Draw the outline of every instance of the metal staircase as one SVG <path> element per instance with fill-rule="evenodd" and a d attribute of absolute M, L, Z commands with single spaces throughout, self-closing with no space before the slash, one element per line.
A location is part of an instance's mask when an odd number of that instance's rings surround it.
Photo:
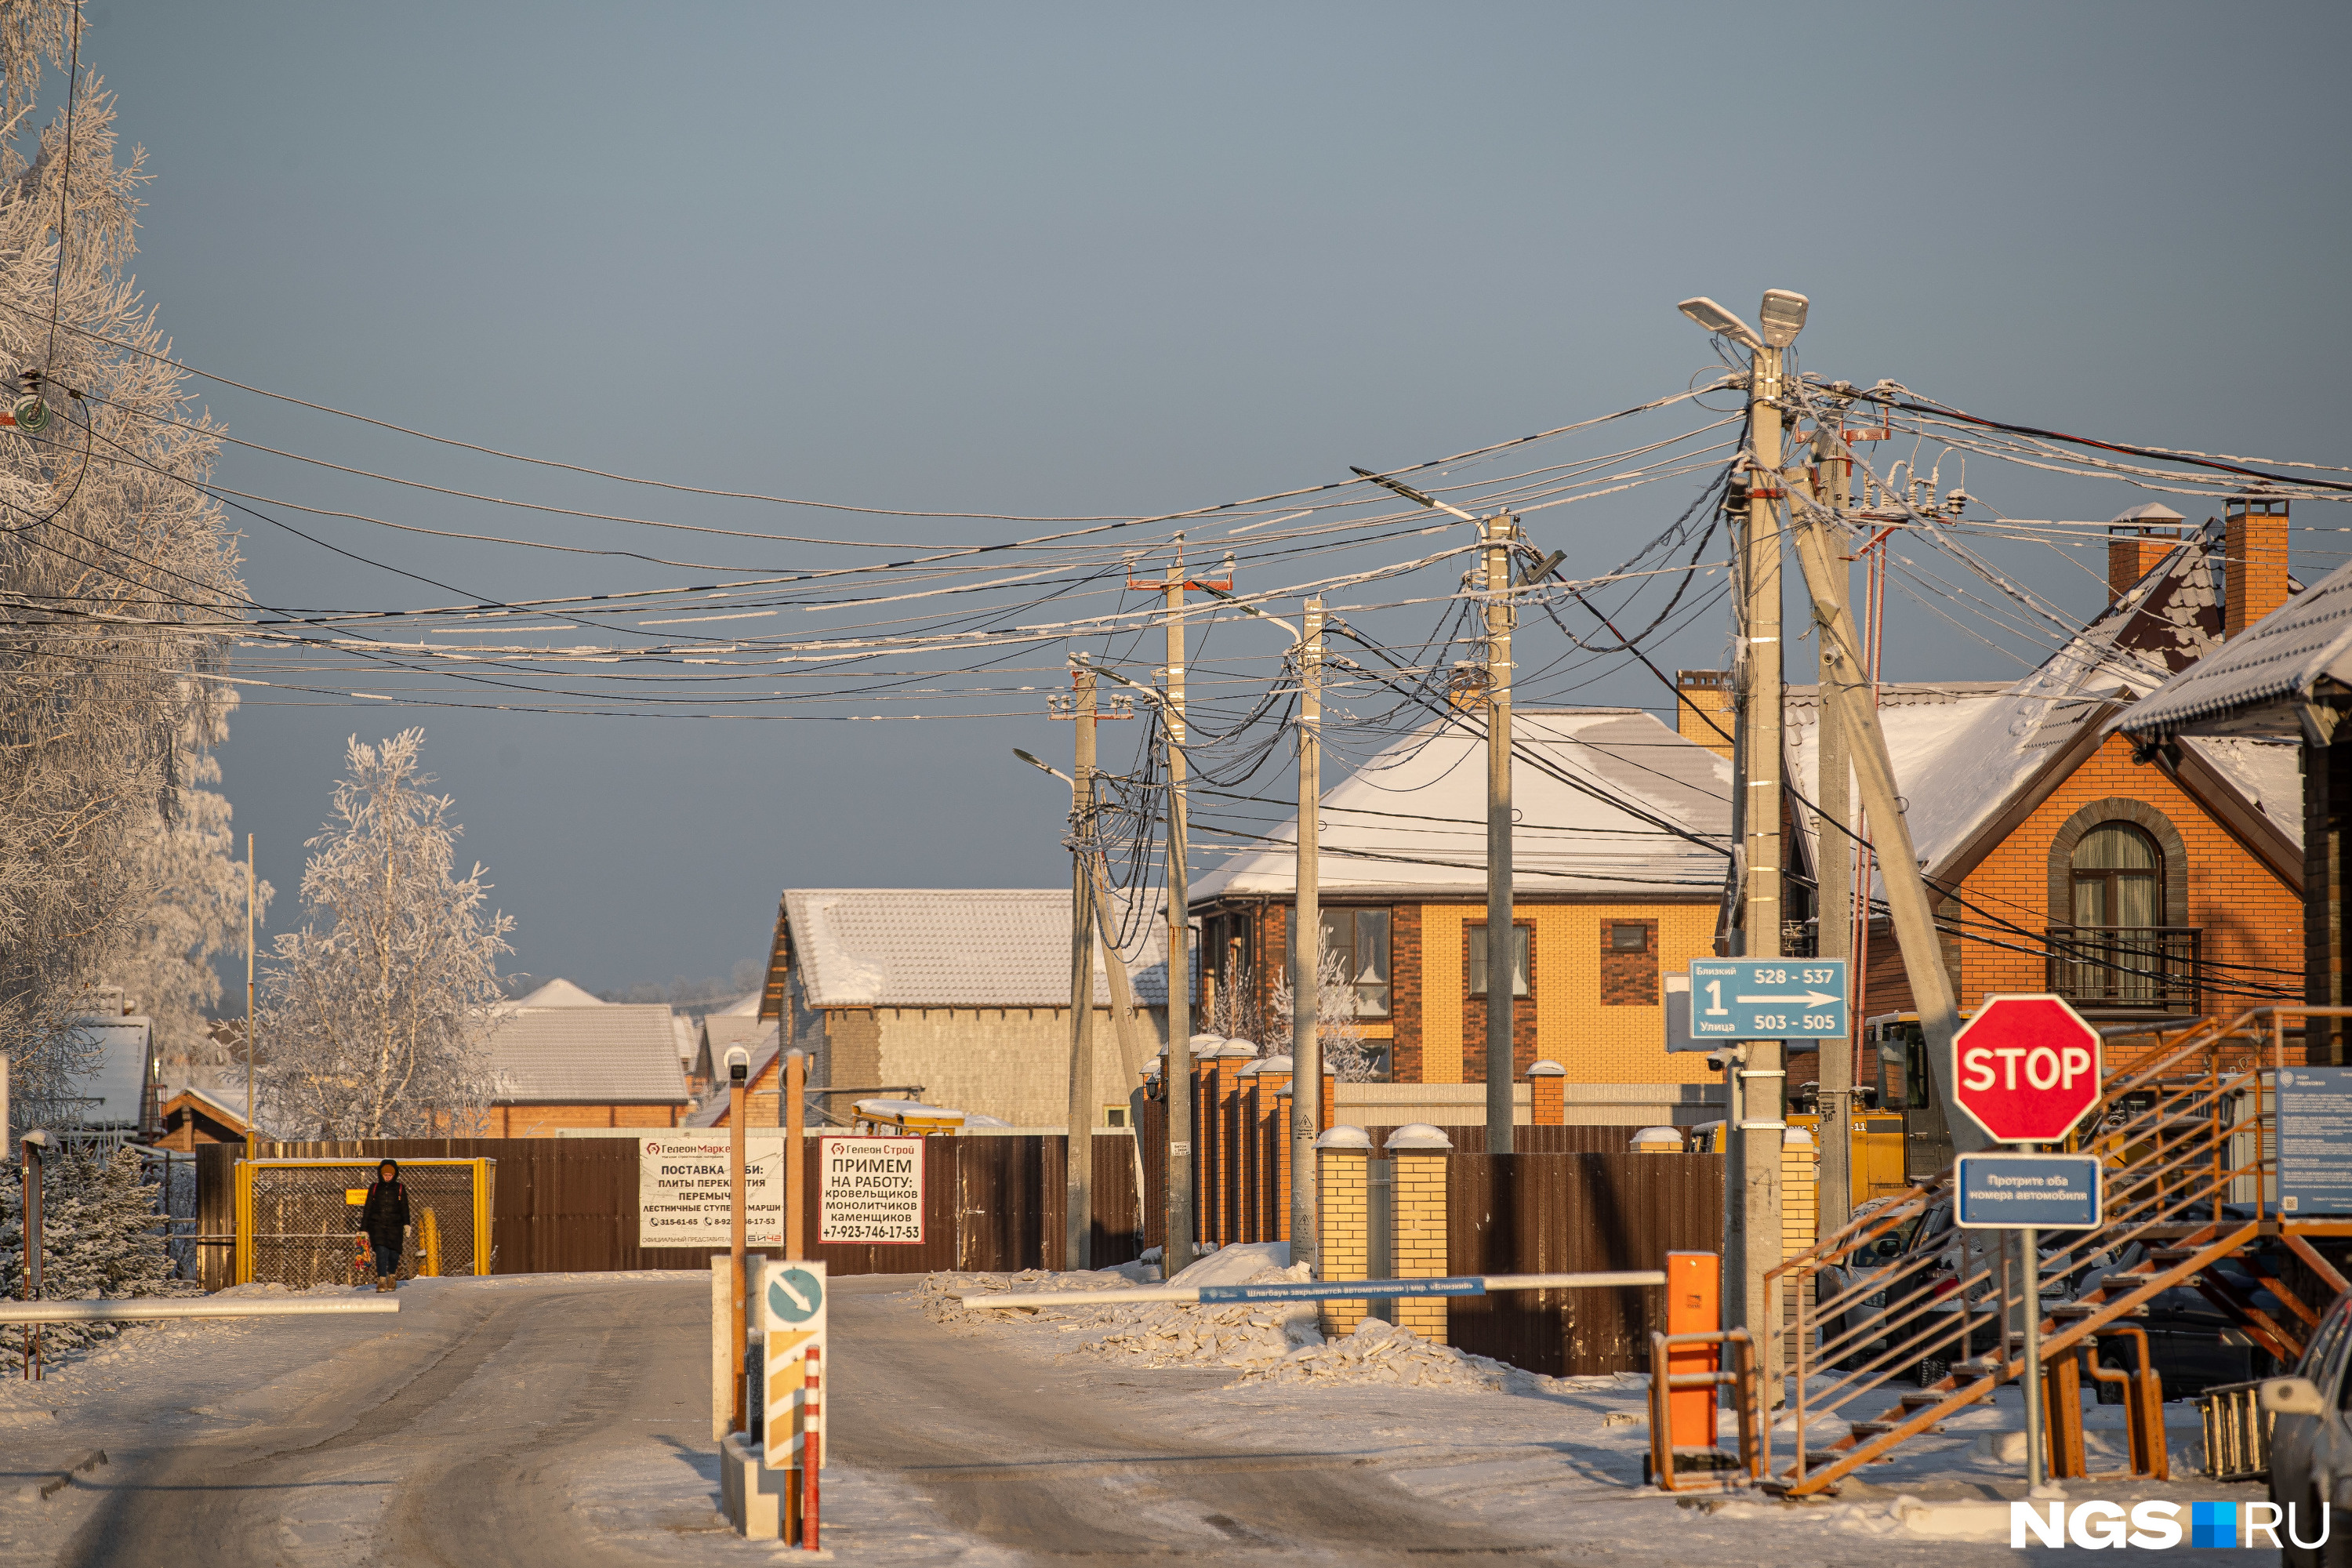
<path fill-rule="evenodd" d="M 2307 1304 L 2273 1255 L 2283 1247 L 2332 1294 L 2347 1283 L 2311 1238 L 2352 1234 L 2346 1220 L 2305 1220 L 2277 1213 L 2275 1093 L 2287 1026 L 2306 1016 L 2352 1016 L 2352 1009 L 2275 1008 L 2166 1031 L 2112 1034 L 2104 1100 L 2069 1146 L 2101 1153 L 2105 1170 L 2105 1223 L 2095 1232 L 2060 1232 L 2064 1250 L 2040 1258 L 2040 1358 L 2045 1365 L 2053 1475 L 2084 1475 L 2080 1363 L 2096 1383 L 2120 1386 L 2132 1440 L 2130 1474 L 2165 1477 L 2162 1394 L 2135 1319 L 2163 1290 L 2190 1286 L 2281 1363 L 2295 1360 L 2329 1300 Z M 2011 1259 L 2004 1233 L 1949 1230 L 1943 1244 L 1912 1245 L 1915 1234 L 1950 1203 L 1950 1171 L 1864 1215 L 1767 1275 L 1769 1299 L 1790 1300 L 1795 1349 L 1789 1409 L 1766 1431 L 1767 1487 L 1793 1497 L 1819 1493 L 2023 1374 L 2024 1262 Z M 2140 1370 L 2118 1372 L 2100 1364 L 2101 1337 L 2137 1348 Z M 1785 1466 L 1770 1454 L 1773 1430 L 1793 1425 L 1796 1452 Z M 2266 1290 L 2285 1310 L 2274 1314 L 2252 1299 Z M 1893 1257 L 1880 1251 L 1888 1237 L 1905 1246 Z M 1916 1378 L 1919 1386 L 1893 1391 L 1896 1378 Z"/>

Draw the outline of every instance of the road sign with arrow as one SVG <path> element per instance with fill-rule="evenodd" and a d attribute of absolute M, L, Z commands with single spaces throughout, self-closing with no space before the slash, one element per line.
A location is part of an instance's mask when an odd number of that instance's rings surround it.
<path fill-rule="evenodd" d="M 1847 963 L 1842 959 L 1693 959 L 1689 964 L 1690 1032 L 1695 1039 L 1747 1040 L 1844 1037 L 1849 1032 Z"/>
<path fill-rule="evenodd" d="M 800 1468 L 808 1436 L 824 1433 L 823 1402 L 812 1399 L 807 1378 L 809 1355 L 814 1351 L 823 1368 L 827 1340 L 827 1267 L 822 1261 L 763 1259 L 758 1279 L 761 1328 L 764 1331 L 764 1466 L 771 1468 Z M 827 1458 L 825 1445 L 817 1446 L 817 1466 L 823 1468 Z"/>

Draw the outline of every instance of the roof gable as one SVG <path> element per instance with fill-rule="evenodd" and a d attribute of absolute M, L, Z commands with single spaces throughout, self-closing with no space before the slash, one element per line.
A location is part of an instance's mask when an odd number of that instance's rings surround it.
<path fill-rule="evenodd" d="M 498 1008 L 488 1045 L 497 1085 L 492 1097 L 496 1103 L 684 1103 L 688 1100 L 669 1008 L 663 1005 L 599 1005 L 593 1007 Z"/>

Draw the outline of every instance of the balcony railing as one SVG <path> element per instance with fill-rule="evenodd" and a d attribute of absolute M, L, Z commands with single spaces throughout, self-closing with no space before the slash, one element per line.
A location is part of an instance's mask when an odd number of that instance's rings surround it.
<path fill-rule="evenodd" d="M 2067 927 L 2047 929 L 2046 989 L 2079 1006 L 2152 1012 L 2194 1013 L 2199 1011 L 2201 928 Z"/>

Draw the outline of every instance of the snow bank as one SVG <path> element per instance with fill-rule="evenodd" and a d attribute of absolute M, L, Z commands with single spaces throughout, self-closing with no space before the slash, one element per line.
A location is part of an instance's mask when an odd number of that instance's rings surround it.
<path fill-rule="evenodd" d="M 1426 1341 L 1381 1319 L 1368 1319 L 1350 1334 L 1328 1342 L 1320 1332 L 1316 1303 L 1286 1301 L 1200 1305 L 1160 1302 L 966 1313 L 958 1294 L 1117 1289 L 1133 1282 L 1111 1271 L 1061 1273 L 1033 1270 L 1015 1275 L 934 1274 L 917 1288 L 925 1315 L 941 1323 L 982 1322 L 1032 1334 L 1052 1332 L 1068 1354 L 1156 1367 L 1233 1367 L 1243 1373 L 1236 1386 L 1255 1383 L 1375 1384 L 1473 1392 L 1547 1392 L 1619 1386 L 1615 1379 L 1550 1379 Z M 1288 1257 L 1286 1243 L 1234 1246 L 1197 1262 L 1178 1277 L 1181 1284 L 1304 1282 L 1312 1276 L 1307 1265 L 1286 1267 L 1269 1261 Z"/>
<path fill-rule="evenodd" d="M 1246 1371 L 1241 1382 L 1370 1382 L 1412 1386 L 1502 1392 L 1517 1385 L 1551 1383 L 1493 1360 L 1422 1340 L 1415 1333 L 1376 1318 L 1367 1318 L 1351 1333 L 1332 1341 L 1317 1338 L 1285 1355 L 1277 1363 Z"/>

